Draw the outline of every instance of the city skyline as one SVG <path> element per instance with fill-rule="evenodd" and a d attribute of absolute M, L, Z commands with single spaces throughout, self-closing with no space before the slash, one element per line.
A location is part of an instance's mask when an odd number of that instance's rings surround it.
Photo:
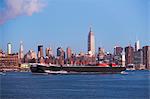
<path fill-rule="evenodd" d="M 84 1 L 69 1 L 67 0 L 63 1 L 59 1 L 54 1 L 40 2 L 45 3 L 45 7 L 41 8 L 41 11 L 28 16 L 26 15 L 22 15 L 11 19 L 0 25 L 0 35 L 1 39 L 0 43 L 0 47 L 5 51 L 7 50 L 7 43 L 11 42 L 12 44 L 13 52 L 18 52 L 19 48 L 20 41 L 23 41 L 25 53 L 30 49 L 34 49 L 37 53 L 37 47 L 35 46 L 42 44 L 45 50 L 46 47 L 50 47 L 55 50 L 59 47 L 65 48 L 69 47 L 75 50 L 78 54 L 81 50 L 83 52 L 87 52 L 87 37 L 89 30 L 89 26 L 92 25 L 92 30 L 95 35 L 96 52 L 98 49 L 98 47 L 102 47 L 106 49 L 106 51 L 110 52 L 114 51 L 112 49 L 116 45 L 124 47 L 130 43 L 133 47 L 136 40 L 140 40 L 141 46 L 150 45 L 149 40 L 150 35 L 148 34 L 149 32 L 147 21 L 148 19 L 148 8 L 149 0 L 130 0 L 122 1 L 114 0 L 116 1 L 108 0 L 96 0 L 92 1 L 88 0 Z M 1 2 L 5 3 L 3 0 Z M 96 10 L 99 9 L 99 11 Z"/>

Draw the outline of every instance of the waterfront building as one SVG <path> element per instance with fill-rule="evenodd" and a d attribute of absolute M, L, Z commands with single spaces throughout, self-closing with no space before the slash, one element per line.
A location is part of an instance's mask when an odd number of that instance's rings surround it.
<path fill-rule="evenodd" d="M 90 26 L 90 30 L 88 36 L 88 53 L 93 54 L 91 55 L 95 55 L 95 42 L 94 31 L 93 33 Z"/>
<path fill-rule="evenodd" d="M 134 60 L 134 54 L 133 56 L 134 52 L 134 48 L 130 45 L 126 47 L 125 48 L 125 57 L 126 63 L 125 61 L 126 66 L 132 64 L 133 64 Z"/>
<path fill-rule="evenodd" d="M 38 45 L 38 58 L 43 57 L 44 57 L 43 50 L 43 45 Z"/>
<path fill-rule="evenodd" d="M 135 43 L 135 51 L 138 51 L 140 48 L 140 41 L 138 39 Z"/>
<path fill-rule="evenodd" d="M 142 48 L 143 52 L 143 63 L 145 66 L 145 68 L 150 70 L 150 46 L 145 46 Z"/>
<path fill-rule="evenodd" d="M 18 69 L 19 64 L 18 59 L 18 54 L 4 54 L 6 55 L 0 56 L 0 67 L 4 69 Z"/>
<path fill-rule="evenodd" d="M 23 42 L 21 40 L 20 44 L 19 53 L 19 59 L 23 59 L 24 55 L 23 50 Z"/>
<path fill-rule="evenodd" d="M 7 45 L 7 54 L 12 54 L 12 45 L 13 44 L 9 43 Z"/>

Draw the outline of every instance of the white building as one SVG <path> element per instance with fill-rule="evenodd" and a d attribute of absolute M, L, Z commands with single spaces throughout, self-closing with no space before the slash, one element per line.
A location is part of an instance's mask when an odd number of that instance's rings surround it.
<path fill-rule="evenodd" d="M 7 54 L 12 54 L 12 45 L 13 44 L 9 43 L 7 45 Z"/>
<path fill-rule="evenodd" d="M 23 42 L 21 40 L 20 44 L 19 55 L 20 60 L 21 58 L 22 60 L 24 56 L 23 49 Z"/>
<path fill-rule="evenodd" d="M 140 48 L 140 41 L 138 39 L 135 43 L 135 51 L 138 51 Z"/>

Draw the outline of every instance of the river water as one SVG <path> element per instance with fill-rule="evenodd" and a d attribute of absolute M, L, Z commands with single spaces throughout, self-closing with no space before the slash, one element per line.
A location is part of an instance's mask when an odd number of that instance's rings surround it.
<path fill-rule="evenodd" d="M 0 99 L 150 99 L 150 80 L 149 82 L 150 76 L 150 71 L 142 70 L 144 71 L 125 71 L 129 74 L 82 74 L 58 75 L 41 75 L 33 74 L 30 72 L 8 72 L 4 75 L 0 75 Z"/>

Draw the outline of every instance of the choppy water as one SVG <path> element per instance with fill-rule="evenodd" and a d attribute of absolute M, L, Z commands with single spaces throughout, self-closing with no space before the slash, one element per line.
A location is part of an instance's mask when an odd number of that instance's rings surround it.
<path fill-rule="evenodd" d="M 111 74 L 81 75 L 34 75 L 31 73 L 9 72 L 5 74 L 7 75 L 1 75 L 0 78 L 0 85 L 1 83 L 0 92 L 0 99 L 150 99 L 150 84 L 149 80 L 150 76 L 150 72 L 148 71 L 128 71 L 128 75 L 118 74 Z"/>

